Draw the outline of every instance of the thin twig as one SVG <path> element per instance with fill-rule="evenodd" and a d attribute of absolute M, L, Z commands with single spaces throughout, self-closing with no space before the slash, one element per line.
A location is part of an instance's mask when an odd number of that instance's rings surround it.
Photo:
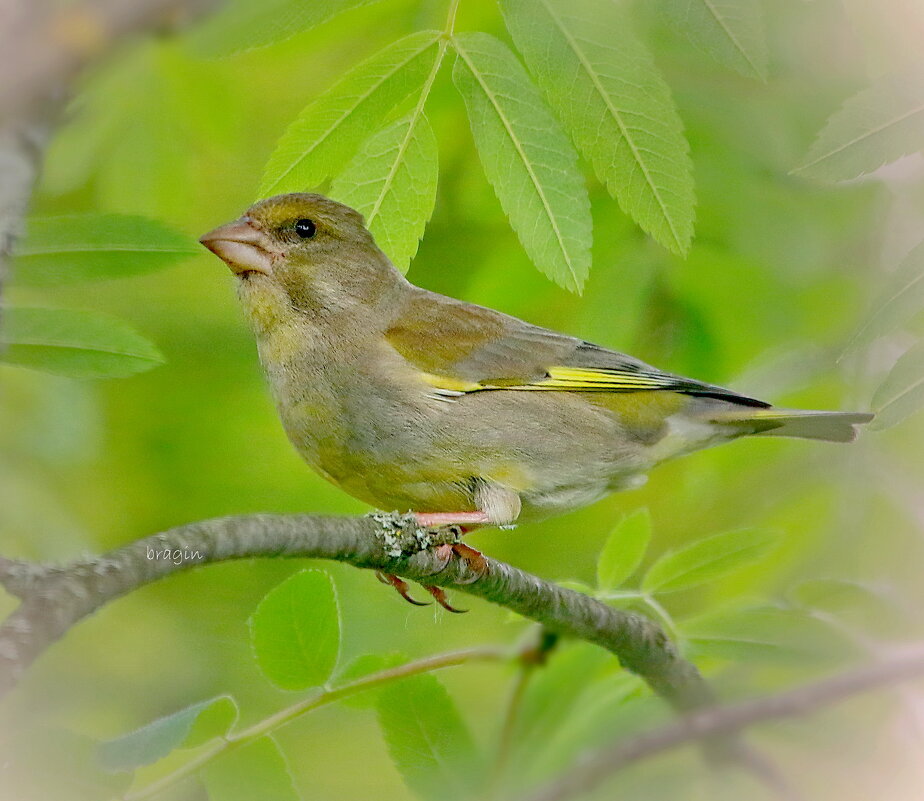
<path fill-rule="evenodd" d="M 583 759 L 562 777 L 530 797 L 528 801 L 564 801 L 592 790 L 609 776 L 631 764 L 680 746 L 721 735 L 727 735 L 759 723 L 782 718 L 805 715 L 858 694 L 924 676 L 924 642 L 905 649 L 872 664 L 770 696 L 726 705 L 700 709 L 670 723 L 602 749 Z"/>
<path fill-rule="evenodd" d="M 323 690 L 274 714 L 238 733 L 223 737 L 216 738 L 210 747 L 182 766 L 146 786 L 122 796 L 123 801 L 142 801 L 153 797 L 191 776 L 219 756 L 253 741 L 276 730 L 309 712 L 343 699 L 403 678 L 479 661 L 495 661 L 503 659 L 508 654 L 504 649 L 493 647 L 484 647 L 453 652 L 427 657 L 373 673 L 337 687 Z"/>
<path fill-rule="evenodd" d="M 495 751 L 495 758 L 487 785 L 489 789 L 488 796 L 494 798 L 501 792 L 501 783 L 513 749 L 514 737 L 524 696 L 529 683 L 537 668 L 545 665 L 550 655 L 558 645 L 559 638 L 557 634 L 542 627 L 538 627 L 528 634 L 529 642 L 520 648 L 519 669 L 512 683 Z"/>

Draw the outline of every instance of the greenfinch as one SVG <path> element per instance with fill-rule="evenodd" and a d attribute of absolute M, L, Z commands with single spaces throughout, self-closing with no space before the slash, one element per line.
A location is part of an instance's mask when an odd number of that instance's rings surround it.
<path fill-rule="evenodd" d="M 299 193 L 276 196 L 256 203 L 241 218 L 205 234 L 199 241 L 228 264 L 237 279 L 239 296 L 255 333 L 259 356 L 287 436 L 310 466 L 341 489 L 381 510 L 413 511 L 422 527 L 502 525 L 562 513 L 594 502 L 612 492 L 642 485 L 649 470 L 662 461 L 746 435 L 787 436 L 841 442 L 854 440 L 856 425 L 870 421 L 871 414 L 780 409 L 732 390 L 665 372 L 627 355 L 486 308 L 431 292 L 407 282 L 378 247 L 357 211 L 318 194 Z"/>

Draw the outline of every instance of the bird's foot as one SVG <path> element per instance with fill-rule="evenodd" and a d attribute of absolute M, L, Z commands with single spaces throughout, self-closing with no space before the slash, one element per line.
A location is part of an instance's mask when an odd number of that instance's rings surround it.
<path fill-rule="evenodd" d="M 458 583 L 465 584 L 472 583 L 487 574 L 488 570 L 487 560 L 481 552 L 469 546 L 459 543 L 438 545 L 434 552 L 440 563 L 437 573 L 442 571 L 454 557 L 463 561 L 470 575 Z M 445 591 L 441 588 L 436 586 L 423 584 L 423 588 L 433 596 L 437 603 L 449 612 L 458 613 L 468 611 L 454 608 L 448 601 Z"/>
<path fill-rule="evenodd" d="M 463 561 L 469 575 L 458 583 L 465 584 L 472 583 L 488 573 L 488 561 L 480 551 L 461 543 L 445 544 L 435 547 L 434 552 L 441 564 L 434 574 L 441 572 L 454 557 Z M 376 576 L 380 581 L 393 587 L 404 600 L 416 606 L 424 606 L 429 604 L 417 600 L 410 595 L 408 583 L 397 575 L 376 570 Z M 444 589 L 435 585 L 421 584 L 423 588 L 432 596 L 441 607 L 452 613 L 463 613 L 468 610 L 455 608 L 449 601 Z"/>
<path fill-rule="evenodd" d="M 435 572 L 441 572 L 449 563 L 455 557 L 461 560 L 465 565 L 470 576 L 458 583 L 465 584 L 473 583 L 488 573 L 488 565 L 486 557 L 478 550 L 462 543 L 438 545 L 434 552 L 440 562 L 440 568 Z"/>
<path fill-rule="evenodd" d="M 432 575 L 442 572 L 454 558 L 461 560 L 465 568 L 463 573 L 466 577 L 458 581 L 462 584 L 472 583 L 488 573 L 488 562 L 481 552 L 460 542 L 438 544 L 432 551 L 439 563 Z M 458 513 L 414 513 L 414 519 L 420 529 L 455 529 L 454 537 L 456 538 L 479 526 L 493 522 L 485 512 L 460 512 Z M 428 604 L 417 600 L 410 595 L 408 583 L 397 575 L 380 571 L 375 572 L 379 580 L 391 586 L 408 602 L 414 605 L 423 606 Z M 445 591 L 436 585 L 420 584 L 440 606 L 452 613 L 461 613 L 467 611 L 455 608 L 449 602 Z"/>
<path fill-rule="evenodd" d="M 429 602 L 422 602 L 415 599 L 410 595 L 408 584 L 398 576 L 380 571 L 376 571 L 374 575 L 383 583 L 392 586 L 400 596 L 409 603 L 416 606 L 428 606 Z M 431 587 L 425 587 L 429 592 Z"/>

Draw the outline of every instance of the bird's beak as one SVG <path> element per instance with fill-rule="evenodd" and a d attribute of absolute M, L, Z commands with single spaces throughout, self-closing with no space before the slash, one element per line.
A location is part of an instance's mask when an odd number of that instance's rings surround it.
<path fill-rule="evenodd" d="M 272 255 L 268 238 L 264 233 L 256 228 L 245 218 L 234 221 L 219 227 L 200 237 L 199 242 L 224 261 L 234 273 L 240 275 L 252 272 L 271 274 L 272 262 Z"/>

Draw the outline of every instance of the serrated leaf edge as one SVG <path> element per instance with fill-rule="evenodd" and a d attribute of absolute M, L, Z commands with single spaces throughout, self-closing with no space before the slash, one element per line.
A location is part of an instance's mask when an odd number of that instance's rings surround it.
<path fill-rule="evenodd" d="M 363 94 L 358 97 L 352 107 L 338 118 L 320 137 L 316 139 L 310 150 L 307 150 L 269 184 L 264 181 L 261 185 L 260 192 L 261 196 L 268 196 L 274 191 L 276 187 L 322 143 L 327 140 L 342 123 L 346 120 L 356 107 L 370 97 L 382 84 L 431 47 L 440 39 L 441 35 L 438 31 L 430 31 L 432 35 L 423 46 L 416 50 L 392 70 L 382 77 Z M 320 98 L 335 90 L 343 79 L 309 104 L 296 118 L 285 131 L 277 144 L 276 148 L 306 111 L 317 103 Z M 379 55 L 382 51 L 378 52 L 365 61 L 360 63 L 355 69 Z"/>
<path fill-rule="evenodd" d="M 660 592 L 669 592 L 674 590 L 665 590 L 663 584 L 657 587 L 651 587 L 647 585 L 646 581 L 652 572 L 664 561 L 695 546 L 700 543 L 724 533 L 738 533 L 754 529 L 733 530 L 729 532 L 722 532 L 696 540 L 682 547 L 668 551 L 658 558 L 649 568 L 642 580 L 642 587 L 648 592 L 656 594 Z M 724 552 L 721 557 L 725 557 L 741 553 L 750 549 L 765 547 L 772 544 L 773 538 L 777 536 L 774 532 L 756 529 L 770 535 L 766 542 L 750 543 Z M 697 565 L 698 569 L 703 565 Z"/>
<path fill-rule="evenodd" d="M 558 222 L 553 213 L 543 188 L 533 168 L 512 128 L 508 119 L 498 103 L 495 95 L 485 83 L 471 61 L 458 39 L 454 37 L 453 42 L 456 51 L 480 86 L 494 108 L 529 175 L 531 181 L 539 196 L 555 235 L 566 264 L 571 275 L 574 286 L 579 289 L 581 284 L 562 235 Z"/>
<path fill-rule="evenodd" d="M 876 127 L 866 131 L 847 142 L 822 154 L 811 161 L 803 163 L 794 169 L 792 173 L 799 173 L 810 169 L 823 161 L 833 157 L 870 137 L 882 132 L 892 126 L 896 125 L 917 114 L 924 112 L 924 104 L 915 108 Z M 846 104 L 864 92 L 871 90 L 867 88 L 847 99 L 842 106 L 829 117 L 824 127 L 818 136 L 820 137 L 831 123 L 833 118 L 842 112 Z M 885 158 L 883 164 L 890 163 L 891 159 Z"/>
<path fill-rule="evenodd" d="M 755 63 L 747 51 L 742 45 L 737 37 L 725 22 L 724 18 L 718 11 L 711 0 L 701 0 L 701 1 L 725 33 L 728 38 L 761 80 L 766 80 L 766 70 Z"/>
<path fill-rule="evenodd" d="M 864 342 L 867 332 L 882 314 L 886 310 L 899 298 L 924 279 L 924 272 L 923 270 L 901 286 L 885 300 L 877 304 L 861 327 L 855 333 L 847 347 L 848 351 L 858 344 Z M 909 252 L 909 256 L 919 247 L 924 246 L 924 241 Z"/>
<path fill-rule="evenodd" d="M 560 18 L 547 0 L 540 0 L 559 29 L 578 59 L 611 114 L 619 129 L 622 136 L 628 145 L 635 161 L 642 173 L 648 186 L 655 198 L 664 218 L 667 223 L 676 246 L 680 253 L 686 253 L 689 249 L 689 245 L 681 240 L 672 217 L 669 213 L 658 188 L 653 181 L 649 170 L 641 155 L 640 151 L 623 120 L 620 110 L 613 105 L 605 89 L 600 83 L 596 73 L 577 44 L 574 38 L 563 24 Z"/>
<path fill-rule="evenodd" d="M 441 67 L 449 43 L 447 39 L 441 39 L 438 55 L 422 89 L 420 97 L 412 113 L 408 116 L 409 122 L 407 131 L 399 146 L 397 154 L 390 168 L 386 179 L 373 207 L 367 216 L 366 223 L 367 228 L 371 226 L 372 222 L 380 211 L 381 205 L 397 174 L 399 166 L 410 143 L 417 125 L 422 121 L 424 125 L 429 125 L 424 114 L 424 108 L 429 97 L 432 86 Z"/>

